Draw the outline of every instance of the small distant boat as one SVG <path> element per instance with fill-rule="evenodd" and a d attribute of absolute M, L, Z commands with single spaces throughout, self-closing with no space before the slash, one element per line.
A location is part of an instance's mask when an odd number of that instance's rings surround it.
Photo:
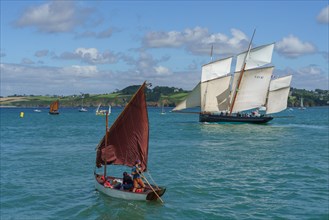
<path fill-rule="evenodd" d="M 304 106 L 303 102 L 304 98 L 301 98 L 300 105 L 299 109 L 301 110 L 305 110 L 306 108 Z"/>
<path fill-rule="evenodd" d="M 88 110 L 86 108 L 82 107 L 79 109 L 79 112 L 87 112 Z"/>
<path fill-rule="evenodd" d="M 96 173 L 96 168 L 94 174 L 95 178 L 95 188 L 99 191 L 111 197 L 129 200 L 142 200 L 146 201 L 158 199 L 163 202 L 160 197 L 165 193 L 166 189 L 165 187 L 160 187 L 155 184 L 150 184 L 142 172 L 141 175 L 145 182 L 145 187 L 144 192 L 132 192 L 132 191 L 114 187 L 117 182 L 122 182 L 122 178 L 118 178 L 111 176 L 107 176 L 106 169 L 107 165 L 121 165 L 131 167 L 133 167 L 136 160 L 137 159 L 141 161 L 141 171 L 144 172 L 147 170 L 149 139 L 149 128 L 148 115 L 145 95 L 144 91 L 146 86 L 145 82 L 138 90 L 119 116 L 108 130 L 108 117 L 106 117 L 106 130 L 105 134 L 96 148 L 96 166 L 97 168 L 104 167 L 104 173 Z"/>
<path fill-rule="evenodd" d="M 166 114 L 163 103 L 162 105 L 161 113 L 162 115 Z"/>
<path fill-rule="evenodd" d="M 85 94 L 81 93 L 82 100 L 81 109 L 80 107 L 79 112 L 86 112 L 89 111 L 85 108 L 83 106 L 84 95 Z"/>
<path fill-rule="evenodd" d="M 59 100 L 57 100 L 55 101 L 54 102 L 50 104 L 50 107 L 49 114 L 56 115 L 60 114 L 59 113 L 58 109 L 59 111 Z"/>
<path fill-rule="evenodd" d="M 102 110 L 100 109 L 101 105 L 101 104 L 99 104 L 96 110 L 96 115 L 101 116 L 102 116 L 106 115 L 107 111 L 109 116 L 111 113 L 111 105 L 109 105 L 109 107 L 108 111 L 106 110 Z"/>
<path fill-rule="evenodd" d="M 35 110 L 33 111 L 38 113 L 43 112 L 39 109 L 33 109 Z"/>

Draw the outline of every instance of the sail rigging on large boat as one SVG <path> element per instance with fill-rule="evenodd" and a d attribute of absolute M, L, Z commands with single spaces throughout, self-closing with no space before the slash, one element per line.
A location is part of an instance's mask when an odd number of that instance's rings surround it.
<path fill-rule="evenodd" d="M 185 99 L 174 108 L 173 111 L 179 111 L 184 109 L 199 106 L 201 109 L 199 122 L 238 122 L 261 123 L 265 123 L 273 119 L 273 117 L 265 115 L 255 117 L 251 114 L 242 112 L 266 106 L 270 106 L 271 110 L 266 112 L 266 114 L 276 113 L 283 110 L 282 108 L 287 105 L 287 101 L 290 87 L 291 76 L 285 77 L 279 80 L 272 80 L 274 66 L 264 66 L 271 63 L 274 43 L 254 48 L 251 48 L 251 41 L 247 51 L 237 55 L 235 71 L 233 78 L 230 72 L 232 57 L 208 63 L 202 67 L 201 80 L 200 82 Z M 277 84 L 284 82 L 281 89 L 275 88 Z M 282 102 L 279 107 L 274 107 L 278 99 Z M 279 90 L 282 92 L 273 92 Z"/>
<path fill-rule="evenodd" d="M 106 169 L 107 165 L 121 165 L 130 167 L 134 166 L 136 160 L 141 160 L 141 171 L 143 172 L 147 171 L 148 159 L 149 135 L 149 128 L 148 117 L 145 94 L 146 83 L 144 83 L 138 90 L 113 124 L 110 129 L 106 129 L 105 135 L 101 140 L 96 149 L 96 167 L 104 167 L 104 174 L 95 174 L 95 187 L 100 191 L 110 196 L 119 198 L 137 200 L 154 200 L 159 199 L 162 201 L 160 197 L 163 195 L 166 189 L 149 183 L 144 175 L 142 175 L 147 184 L 144 192 L 136 193 L 126 190 L 107 187 L 105 183 L 108 181 L 116 181 L 120 182 L 120 178 L 118 178 L 107 176 Z"/>

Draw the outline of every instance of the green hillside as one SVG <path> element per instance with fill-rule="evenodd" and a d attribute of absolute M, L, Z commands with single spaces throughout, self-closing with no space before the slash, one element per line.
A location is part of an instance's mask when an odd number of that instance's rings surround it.
<path fill-rule="evenodd" d="M 83 105 L 87 107 L 95 107 L 100 104 L 104 105 L 123 106 L 127 103 L 140 86 L 134 84 L 133 86 L 129 86 L 119 91 L 108 94 L 84 94 L 84 99 L 80 95 L 62 96 L 36 96 L 30 95 L 28 96 L 16 95 L 5 97 L 1 97 L 0 102 L 1 107 L 2 106 L 31 107 L 48 107 L 50 103 L 58 99 L 61 107 L 77 107 L 81 106 L 83 100 Z M 166 106 L 174 106 L 184 99 L 188 95 L 189 91 L 173 87 L 163 87 L 157 86 L 151 89 L 147 87 L 146 92 L 146 98 L 149 106 L 161 106 L 162 104 Z M 292 88 L 288 100 L 288 107 L 296 107 L 300 106 L 300 101 L 303 97 L 305 107 L 329 105 L 329 91 L 317 89 L 314 91 L 310 91 L 303 89 Z"/>

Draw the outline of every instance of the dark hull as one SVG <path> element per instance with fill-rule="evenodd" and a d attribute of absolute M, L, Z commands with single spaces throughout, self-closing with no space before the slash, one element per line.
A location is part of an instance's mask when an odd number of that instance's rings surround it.
<path fill-rule="evenodd" d="M 60 114 L 58 113 L 60 112 L 49 112 L 49 114 L 56 115 Z"/>
<path fill-rule="evenodd" d="M 202 122 L 222 122 L 245 123 L 249 123 L 262 124 L 272 120 L 274 118 L 269 116 L 253 117 L 249 117 L 232 115 L 230 116 L 220 115 L 210 114 L 200 113 L 199 117 L 199 121 Z"/>

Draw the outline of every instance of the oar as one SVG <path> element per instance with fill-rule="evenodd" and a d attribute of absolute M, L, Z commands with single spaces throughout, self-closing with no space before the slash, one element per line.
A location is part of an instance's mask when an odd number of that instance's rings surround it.
<path fill-rule="evenodd" d="M 154 189 L 143 174 L 141 173 L 140 172 L 141 177 L 146 181 L 155 194 L 160 200 L 163 204 L 164 202 Z"/>
<path fill-rule="evenodd" d="M 140 174 L 144 180 L 145 180 L 152 190 L 160 200 L 163 204 L 164 203 L 160 196 L 159 196 L 152 186 L 146 178 L 141 172 Z"/>

